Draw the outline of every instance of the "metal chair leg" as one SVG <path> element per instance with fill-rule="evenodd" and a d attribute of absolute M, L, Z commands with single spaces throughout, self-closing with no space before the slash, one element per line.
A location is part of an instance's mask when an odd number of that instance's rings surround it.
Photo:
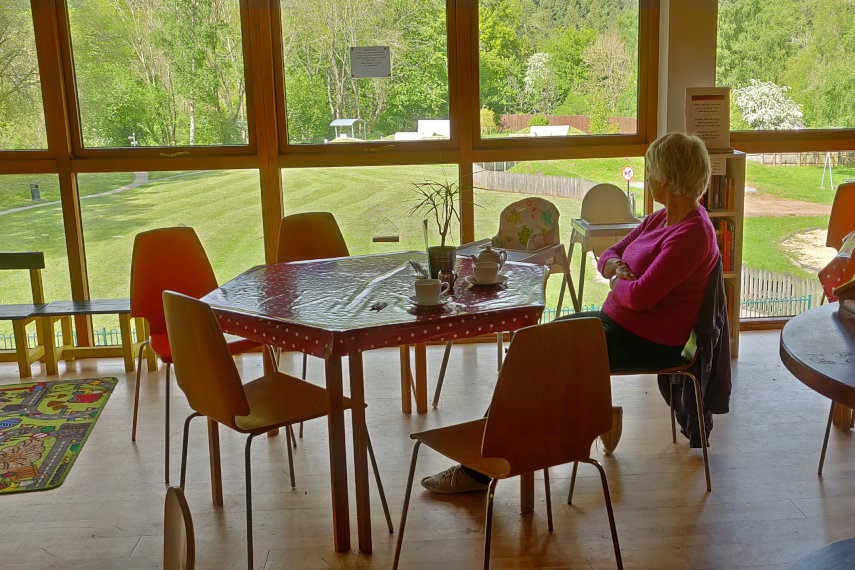
<path fill-rule="evenodd" d="M 183 431 L 182 453 L 180 477 L 180 487 L 183 491 L 185 487 L 186 470 L 189 432 L 189 425 L 191 420 L 195 417 L 201 416 L 199 412 L 195 412 L 186 418 Z"/>
<path fill-rule="evenodd" d="M 247 530 L 247 545 L 248 569 L 252 570 L 253 566 L 253 548 L 252 525 L 252 511 L 251 488 L 251 445 L 254 437 L 251 433 L 247 439 L 245 447 L 245 465 L 246 487 Z"/>
<path fill-rule="evenodd" d="M 289 473 L 291 484 L 293 490 L 296 486 L 295 473 L 294 469 L 292 447 L 291 443 L 293 435 L 290 425 L 286 427 L 286 446 L 288 454 Z"/>
<path fill-rule="evenodd" d="M 606 474 L 601 464 L 592 458 L 588 458 L 581 461 L 594 465 L 599 472 L 600 476 L 605 500 L 616 559 L 618 569 L 622 570 L 623 567 L 616 527 Z"/>
<path fill-rule="evenodd" d="M 669 377 L 669 401 L 671 421 L 672 435 L 672 443 L 676 443 L 676 425 L 674 408 L 673 399 L 673 375 Z"/>
<path fill-rule="evenodd" d="M 497 333 L 497 357 L 498 359 L 497 370 L 501 371 L 502 364 L 503 358 L 503 334 L 501 331 Z"/>
<path fill-rule="evenodd" d="M 488 493 L 488 500 L 486 512 L 485 533 L 484 558 L 483 570 L 489 570 L 490 562 L 491 537 L 492 523 L 492 515 L 495 490 L 498 479 L 492 479 L 489 486 Z"/>
<path fill-rule="evenodd" d="M 301 379 L 305 380 L 307 375 L 307 354 L 303 352 L 302 365 L 302 370 Z M 300 422 L 299 427 L 299 437 L 302 438 L 304 434 L 303 423 L 304 422 Z M 294 444 L 296 448 L 296 441 L 295 439 Z M 293 438 L 293 431 L 291 434 Z"/>
<path fill-rule="evenodd" d="M 170 451 L 170 382 L 170 378 L 171 364 L 167 362 L 166 367 L 165 405 L 165 441 L 164 445 L 165 459 L 165 482 L 169 483 Z"/>
<path fill-rule="evenodd" d="M 711 493 L 711 484 L 707 445 L 706 433 L 702 402 L 699 382 L 695 376 L 688 372 L 681 372 L 681 374 L 691 378 L 694 385 L 696 405 L 697 410 L 704 464 L 707 487 L 707 491 Z"/>
<path fill-rule="evenodd" d="M 548 525 L 548 529 L 551 533 L 553 530 L 553 520 L 552 513 L 551 494 L 549 476 L 548 468 L 543 468 L 544 478 L 546 502 Z"/>
<path fill-rule="evenodd" d="M 437 408 L 440 394 L 443 384 L 451 348 L 453 344 L 453 341 L 447 341 L 446 343 L 442 361 L 438 377 L 432 404 L 432 408 Z"/>
<path fill-rule="evenodd" d="M 366 430 L 367 449 L 374 473 L 375 479 L 383 508 L 388 528 L 390 533 L 394 532 L 389 509 L 375 456 L 370 438 Z"/>
<path fill-rule="evenodd" d="M 138 352 L 137 374 L 135 390 L 134 408 L 132 426 L 132 441 L 136 441 L 136 435 L 138 415 L 140 388 L 142 364 L 142 360 L 145 348 L 151 343 L 148 339 L 140 344 Z"/>
<path fill-rule="evenodd" d="M 572 504 L 572 499 L 574 491 L 578 466 L 578 460 L 573 465 L 573 471 L 572 471 L 570 487 L 567 500 L 567 504 Z"/>
<path fill-rule="evenodd" d="M 411 495 L 414 473 L 418 456 L 418 451 L 422 442 L 416 440 L 411 458 L 411 462 L 402 510 L 401 520 L 399 526 L 399 532 L 396 543 L 396 547 L 392 566 L 393 570 L 397 569 L 400 557 L 410 497 Z"/>
<path fill-rule="evenodd" d="M 835 402 L 836 401 L 832 400 L 827 422 L 818 468 L 817 473 L 820 477 L 822 474 L 823 466 L 826 454 L 828 440 L 832 423 L 835 406 Z"/>

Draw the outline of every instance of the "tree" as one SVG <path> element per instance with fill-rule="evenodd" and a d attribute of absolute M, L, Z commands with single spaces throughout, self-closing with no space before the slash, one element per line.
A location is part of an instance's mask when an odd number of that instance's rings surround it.
<path fill-rule="evenodd" d="M 752 79 L 749 86 L 737 89 L 734 92 L 736 106 L 740 109 L 743 119 L 754 129 L 770 130 L 777 129 L 799 129 L 804 127 L 803 115 L 800 106 L 793 101 L 787 94 L 788 88 L 784 86 L 779 86 L 770 81 L 762 82 Z"/>
<path fill-rule="evenodd" d="M 29 2 L 22 0 L 3 0 L 0 4 L 0 149 L 23 149 L 42 148 L 46 147 L 39 76 Z"/>
<path fill-rule="evenodd" d="M 592 132 L 607 132 L 605 117 L 616 110 L 621 96 L 629 84 L 633 75 L 634 61 L 632 56 L 625 47 L 616 30 L 612 29 L 599 35 L 584 51 L 583 58 L 586 71 L 586 92 L 591 102 L 590 115 L 592 119 Z M 599 125 L 596 131 L 594 125 Z"/>

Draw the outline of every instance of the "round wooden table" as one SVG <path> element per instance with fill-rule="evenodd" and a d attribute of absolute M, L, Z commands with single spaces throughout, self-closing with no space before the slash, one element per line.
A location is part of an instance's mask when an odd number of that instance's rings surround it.
<path fill-rule="evenodd" d="M 809 310 L 791 319 L 783 328 L 780 340 L 780 357 L 787 369 L 804 384 L 832 400 L 818 470 L 821 475 L 833 415 L 836 402 L 855 409 L 855 317 L 839 317 L 839 304 L 835 302 Z"/>
<path fill-rule="evenodd" d="M 855 567 L 855 538 L 849 538 L 832 543 L 821 548 L 809 554 L 798 561 L 792 566 L 790 570 L 848 570 Z"/>

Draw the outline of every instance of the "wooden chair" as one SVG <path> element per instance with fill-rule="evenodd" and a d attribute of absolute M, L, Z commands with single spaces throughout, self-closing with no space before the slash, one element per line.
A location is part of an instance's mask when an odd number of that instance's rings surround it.
<path fill-rule="evenodd" d="M 333 214 L 328 212 L 307 212 L 286 216 L 281 219 L 277 243 L 276 263 L 324 259 L 349 256 L 349 250 Z M 306 379 L 307 356 L 304 352 L 302 359 L 302 379 Z M 303 436 L 303 427 L 301 422 L 298 435 Z M 279 351 L 276 351 L 278 364 Z M 292 471 L 292 485 L 294 484 Z"/>
<path fill-rule="evenodd" d="M 135 318 L 144 317 L 147 325 L 142 333 L 138 332 L 139 340 L 146 338 L 139 346 L 132 430 L 132 441 L 136 440 L 142 360 L 146 346 L 150 351 L 149 370 L 156 370 L 156 356 L 166 365 L 164 438 L 165 468 L 165 481 L 169 483 L 170 387 L 170 372 L 172 358 L 162 302 L 162 291 L 171 290 L 195 297 L 203 296 L 218 287 L 215 275 L 202 245 L 195 231 L 191 227 L 180 226 L 155 229 L 137 234 L 133 247 L 130 283 L 131 316 Z M 228 343 L 230 354 L 237 354 L 257 348 L 259 344 L 243 339 Z"/>
<path fill-rule="evenodd" d="M 195 538 L 192 517 L 183 491 L 180 487 L 172 486 L 167 488 L 164 508 L 163 563 L 164 570 L 191 570 L 195 568 Z"/>
<path fill-rule="evenodd" d="M 588 456 L 595 437 L 611 428 L 611 397 L 608 356 L 601 321 L 593 318 L 580 318 L 524 328 L 515 333 L 499 377 L 487 416 L 476 420 L 412 434 L 411 438 L 416 440 L 412 456 L 393 566 L 398 565 L 419 448 L 423 444 L 450 458 L 491 477 L 487 500 L 484 557 L 484 569 L 489 568 L 493 499 L 498 480 L 542 469 L 545 481 L 548 528 L 552 532 L 552 519 L 548 467 L 576 461 L 584 461 L 595 466 L 600 474 L 618 568 L 623 567 L 605 471 L 598 462 Z"/>
<path fill-rule="evenodd" d="M 531 263 L 549 266 L 549 276 L 559 273 L 563 274 L 556 311 L 556 317 L 560 314 L 563 303 L 565 289 L 569 289 L 574 309 L 579 310 L 575 289 L 572 283 L 569 262 L 564 245 L 561 242 L 559 224 L 560 213 L 557 207 L 551 202 L 542 198 L 530 197 L 515 202 L 505 207 L 500 215 L 498 232 L 491 238 L 461 245 L 458 249 L 458 255 L 477 254 L 480 248 L 487 244 L 507 250 L 507 261 Z M 437 408 L 453 341 L 447 340 L 431 406 Z M 499 332 L 497 336 L 497 369 L 501 370 L 504 354 L 503 338 L 505 333 Z"/>
<path fill-rule="evenodd" d="M 194 411 L 184 422 L 180 486 L 184 490 L 190 421 L 195 417 L 204 416 L 247 436 L 245 454 L 248 564 L 251 570 L 253 562 L 251 479 L 251 445 L 254 438 L 271 430 L 328 415 L 327 390 L 289 375 L 274 371 L 243 384 L 218 322 L 210 307 L 196 298 L 165 290 L 163 297 L 166 325 L 178 384 L 187 397 L 189 405 Z M 368 448 L 389 530 L 392 533 L 392 524 L 372 447 L 369 439 Z M 351 399 L 345 399 L 345 408 L 352 408 Z"/>
<path fill-rule="evenodd" d="M 711 480 L 707 446 L 707 432 L 704 416 L 703 391 L 698 377 L 692 372 L 695 368 L 695 364 L 701 356 L 702 346 L 707 346 L 708 351 L 711 344 L 707 335 L 700 334 L 698 330 L 707 327 L 707 321 L 712 321 L 718 308 L 715 303 L 728 303 L 724 296 L 723 267 L 720 256 L 709 277 L 696 327 L 691 333 L 681 353 L 681 362 L 674 367 L 658 370 L 627 371 L 611 374 L 617 376 L 651 374 L 668 377 L 669 402 L 672 433 L 672 442 L 677 443 L 673 387 L 679 383 L 679 377 L 692 381 L 696 412 L 698 420 L 700 441 L 703 457 L 707 492 L 711 492 Z M 574 465 L 567 502 L 571 504 L 574 489 L 577 465 Z M 726 327 L 722 332 L 719 342 L 730 344 L 728 330 Z M 726 356 L 729 360 L 729 349 Z"/>

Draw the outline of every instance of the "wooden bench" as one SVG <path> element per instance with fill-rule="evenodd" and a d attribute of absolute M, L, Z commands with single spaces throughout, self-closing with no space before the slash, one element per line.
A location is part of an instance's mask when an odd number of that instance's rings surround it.
<path fill-rule="evenodd" d="M 57 360 L 73 361 L 78 358 L 109 357 L 123 357 L 126 371 L 134 371 L 134 352 L 140 344 L 133 342 L 131 332 L 130 299 L 98 299 L 81 301 L 54 301 L 41 306 L 34 310 L 33 315 L 41 319 L 42 337 L 53 339 L 57 320 L 61 323 L 62 343 L 59 347 L 52 342 L 44 345 L 46 367 L 48 374 L 57 374 Z M 72 316 L 95 314 L 114 314 L 118 315 L 121 338 L 121 345 L 93 346 L 77 346 L 74 341 L 72 331 Z M 136 319 L 137 331 L 143 331 L 141 319 Z"/>
<path fill-rule="evenodd" d="M 12 350 L 0 350 L 0 361 L 18 362 L 20 377 L 31 377 L 30 364 L 39 359 L 44 360 L 48 374 L 52 375 L 58 372 L 57 363 L 59 359 L 71 361 L 77 358 L 121 356 L 124 360 L 126 371 L 134 371 L 134 352 L 140 344 L 133 344 L 130 327 L 130 301 L 126 299 L 45 302 L 41 270 L 45 268 L 43 252 L 16 252 L 12 253 L 0 253 L 0 270 L 29 270 L 33 304 L 0 305 L 0 320 L 11 320 L 16 348 Z M 119 318 L 121 344 L 108 346 L 77 346 L 73 338 L 72 319 L 74 315 L 116 314 Z M 26 328 L 31 322 L 36 322 L 37 345 L 30 348 L 27 342 Z M 135 319 L 137 331 L 147 338 L 147 325 L 143 319 Z M 57 320 L 61 323 L 62 345 L 56 346 L 54 331 Z M 149 358 L 149 368 L 153 364 Z"/>
<path fill-rule="evenodd" d="M 41 275 L 41 270 L 45 268 L 44 256 L 42 252 L 16 252 L 12 253 L 0 253 L 0 270 L 25 270 L 29 271 L 32 299 L 33 303 L 23 304 L 0 305 L 0 320 L 10 320 L 12 324 L 15 349 L 0 350 L 0 362 L 18 362 L 20 378 L 31 377 L 30 364 L 43 357 L 45 353 L 41 329 L 37 326 L 36 332 L 37 336 L 36 346 L 29 348 L 27 340 L 26 327 L 36 320 L 32 313 L 45 305 L 44 294 Z"/>

